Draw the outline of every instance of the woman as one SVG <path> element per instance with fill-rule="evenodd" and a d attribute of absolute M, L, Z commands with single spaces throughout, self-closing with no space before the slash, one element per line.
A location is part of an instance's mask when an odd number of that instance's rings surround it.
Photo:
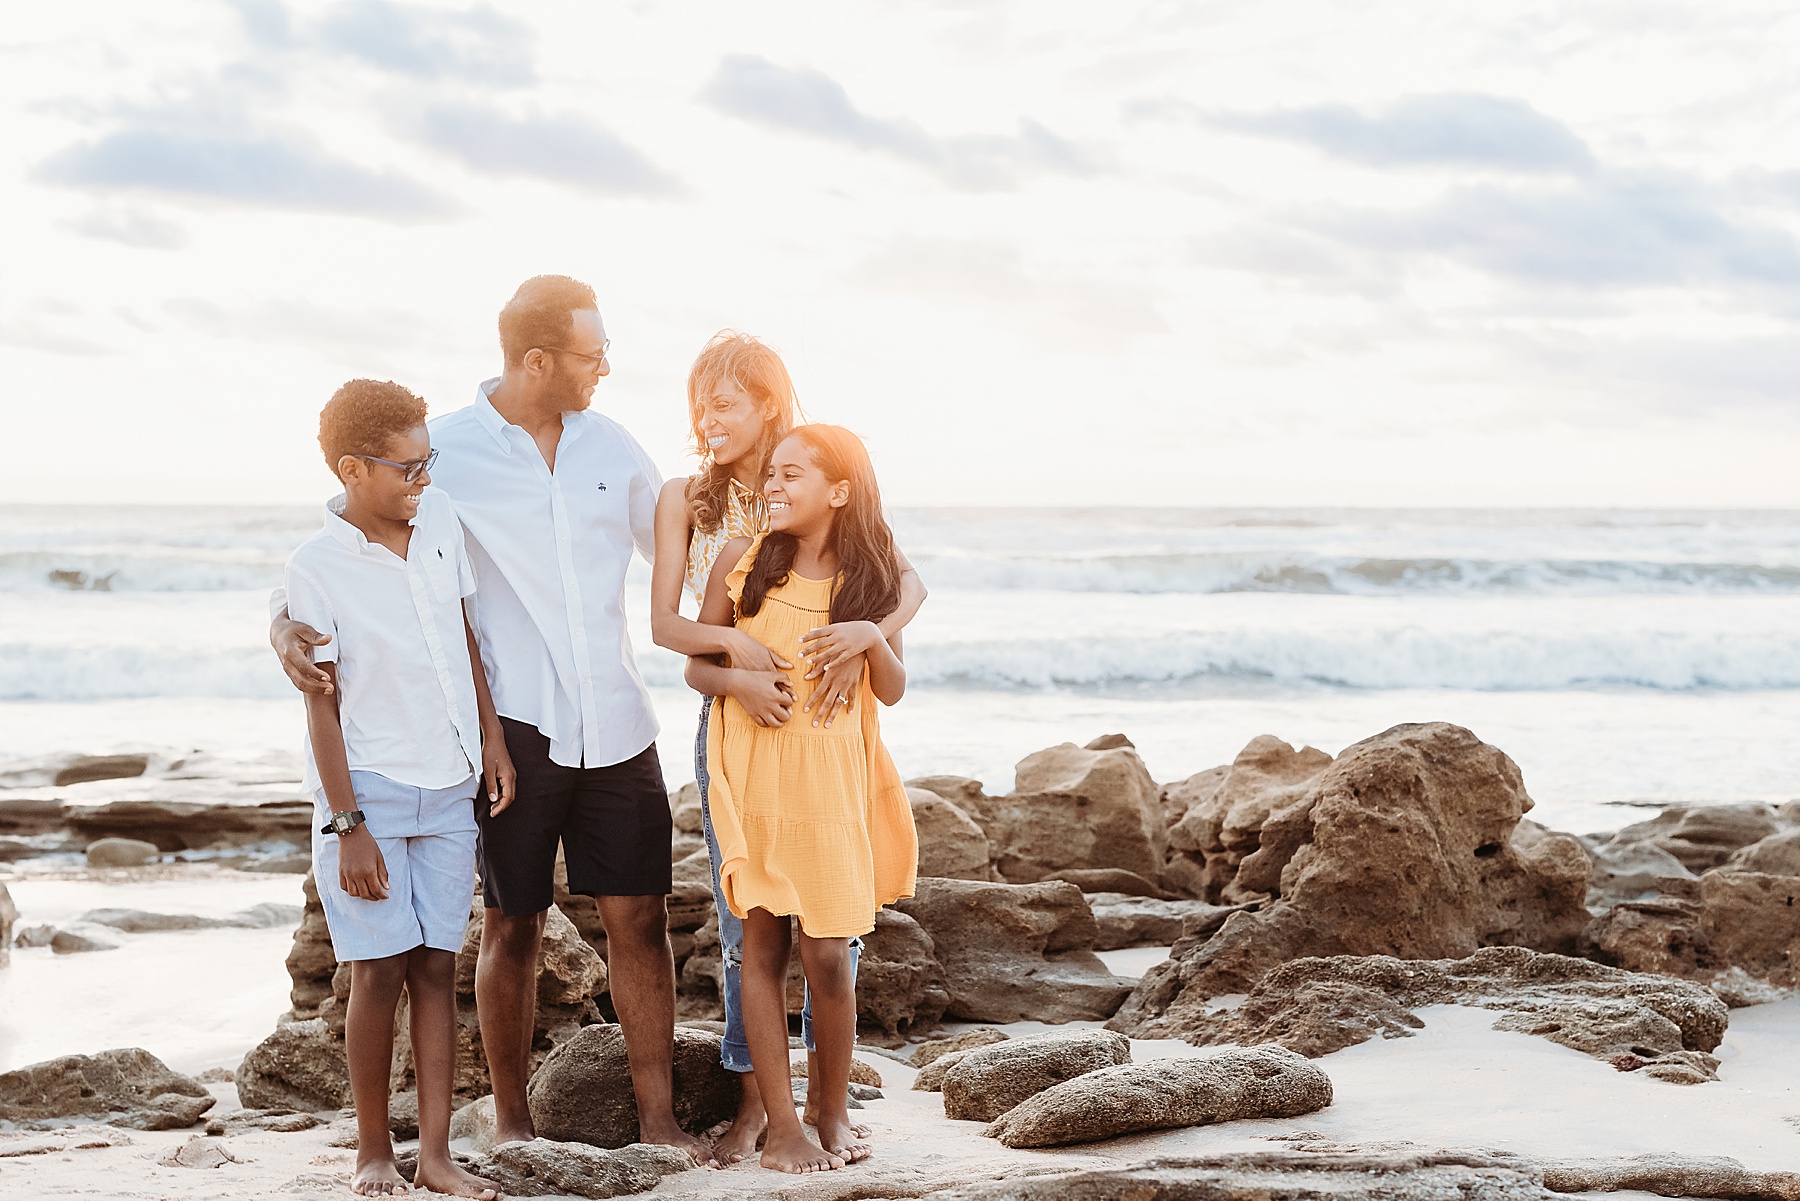
<path fill-rule="evenodd" d="M 901 574 L 899 607 L 873 628 L 865 623 L 831 623 L 810 631 L 800 647 L 808 666 L 804 679 L 820 679 L 799 714 L 793 713 L 795 697 L 786 669 L 794 665 L 733 626 L 704 625 L 679 613 L 684 584 L 698 607 L 721 550 L 734 538 L 754 538 L 769 530 L 763 488 L 773 450 L 797 424 L 799 410 L 791 379 L 778 353 L 752 336 L 726 330 L 711 339 L 694 362 L 688 380 L 689 412 L 699 471 L 666 484 L 658 500 L 651 612 L 652 638 L 659 645 L 691 657 L 725 656 L 731 667 L 703 664 L 705 692 L 696 743 L 696 778 L 700 789 L 724 968 L 725 1032 L 722 1065 L 741 1074 L 752 1070 L 741 1005 L 742 922 L 732 914 L 720 891 L 718 846 L 707 804 L 709 785 L 705 753 L 712 696 L 727 696 L 738 702 L 757 724 L 772 728 L 797 719 L 826 727 L 856 704 L 868 652 L 903 629 L 923 603 L 927 591 L 908 561 L 895 551 Z M 746 1087 L 733 1125 L 714 1149 L 715 1161 L 726 1166 L 753 1154 L 767 1124 L 767 1114 L 755 1087 Z M 810 1008 L 802 1023 L 809 1051 L 809 1081 L 814 1081 Z M 814 1118 L 816 1089 L 809 1089 L 808 1120 Z M 852 975 L 861 942 L 851 943 Z"/>

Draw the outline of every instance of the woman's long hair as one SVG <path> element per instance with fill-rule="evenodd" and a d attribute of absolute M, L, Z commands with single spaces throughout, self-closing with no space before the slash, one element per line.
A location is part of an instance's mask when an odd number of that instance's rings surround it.
<path fill-rule="evenodd" d="M 806 444 L 813 462 L 830 481 L 848 481 L 850 488 L 847 504 L 835 511 L 830 543 L 840 562 L 839 576 L 832 593 L 829 616 L 831 623 L 860 620 L 879 621 L 895 611 L 900 601 L 900 572 L 893 535 L 884 515 L 872 462 L 860 438 L 841 426 L 809 423 L 793 429 L 790 435 Z M 781 531 L 767 533 L 746 578 L 738 608 L 740 617 L 758 613 L 769 590 L 786 582 L 797 552 L 797 538 Z"/>
<path fill-rule="evenodd" d="M 801 417 L 794 386 L 782 360 L 774 350 L 751 335 L 723 329 L 709 341 L 691 366 L 687 387 L 693 441 L 701 466 L 688 482 L 685 494 L 692 526 L 705 534 L 718 530 L 727 510 L 732 467 L 715 463 L 702 430 L 703 407 L 721 383 L 732 382 L 760 406 L 773 405 L 774 413 L 766 419 L 762 435 L 751 452 L 755 469 L 750 478 L 761 481 L 774 448 L 790 432 Z M 759 526 L 764 515 L 758 512 Z"/>

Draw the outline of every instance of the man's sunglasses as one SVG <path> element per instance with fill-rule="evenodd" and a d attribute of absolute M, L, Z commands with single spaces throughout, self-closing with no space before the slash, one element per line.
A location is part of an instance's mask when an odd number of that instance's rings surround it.
<path fill-rule="evenodd" d="M 578 358 L 586 360 L 597 365 L 604 361 L 611 344 L 611 339 L 604 339 L 601 352 L 597 355 L 574 351 L 566 348 L 552 347 L 540 347 L 539 349 L 571 355 Z"/>
<path fill-rule="evenodd" d="M 404 472 L 405 482 L 410 483 L 417 481 L 420 476 L 427 472 L 438 459 L 439 451 L 434 447 L 426 458 L 407 462 L 397 462 L 366 454 L 358 454 L 353 457 L 394 467 Z"/>

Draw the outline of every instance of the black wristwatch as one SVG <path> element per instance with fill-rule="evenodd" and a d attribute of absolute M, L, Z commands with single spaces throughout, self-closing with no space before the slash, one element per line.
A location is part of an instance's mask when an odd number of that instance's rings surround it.
<path fill-rule="evenodd" d="M 320 833 L 334 833 L 341 837 L 348 834 L 367 820 L 361 810 L 333 811 L 330 822 L 321 827 Z"/>

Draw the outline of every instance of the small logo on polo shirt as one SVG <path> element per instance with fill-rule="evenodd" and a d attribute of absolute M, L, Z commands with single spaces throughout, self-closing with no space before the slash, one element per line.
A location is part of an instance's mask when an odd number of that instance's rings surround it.
<path fill-rule="evenodd" d="M 603 491 L 607 490 L 607 485 L 604 483 L 598 483 L 598 490 Z"/>
<path fill-rule="evenodd" d="M 438 557 L 443 560 L 444 554 L 442 548 L 438 548 L 436 552 Z"/>

